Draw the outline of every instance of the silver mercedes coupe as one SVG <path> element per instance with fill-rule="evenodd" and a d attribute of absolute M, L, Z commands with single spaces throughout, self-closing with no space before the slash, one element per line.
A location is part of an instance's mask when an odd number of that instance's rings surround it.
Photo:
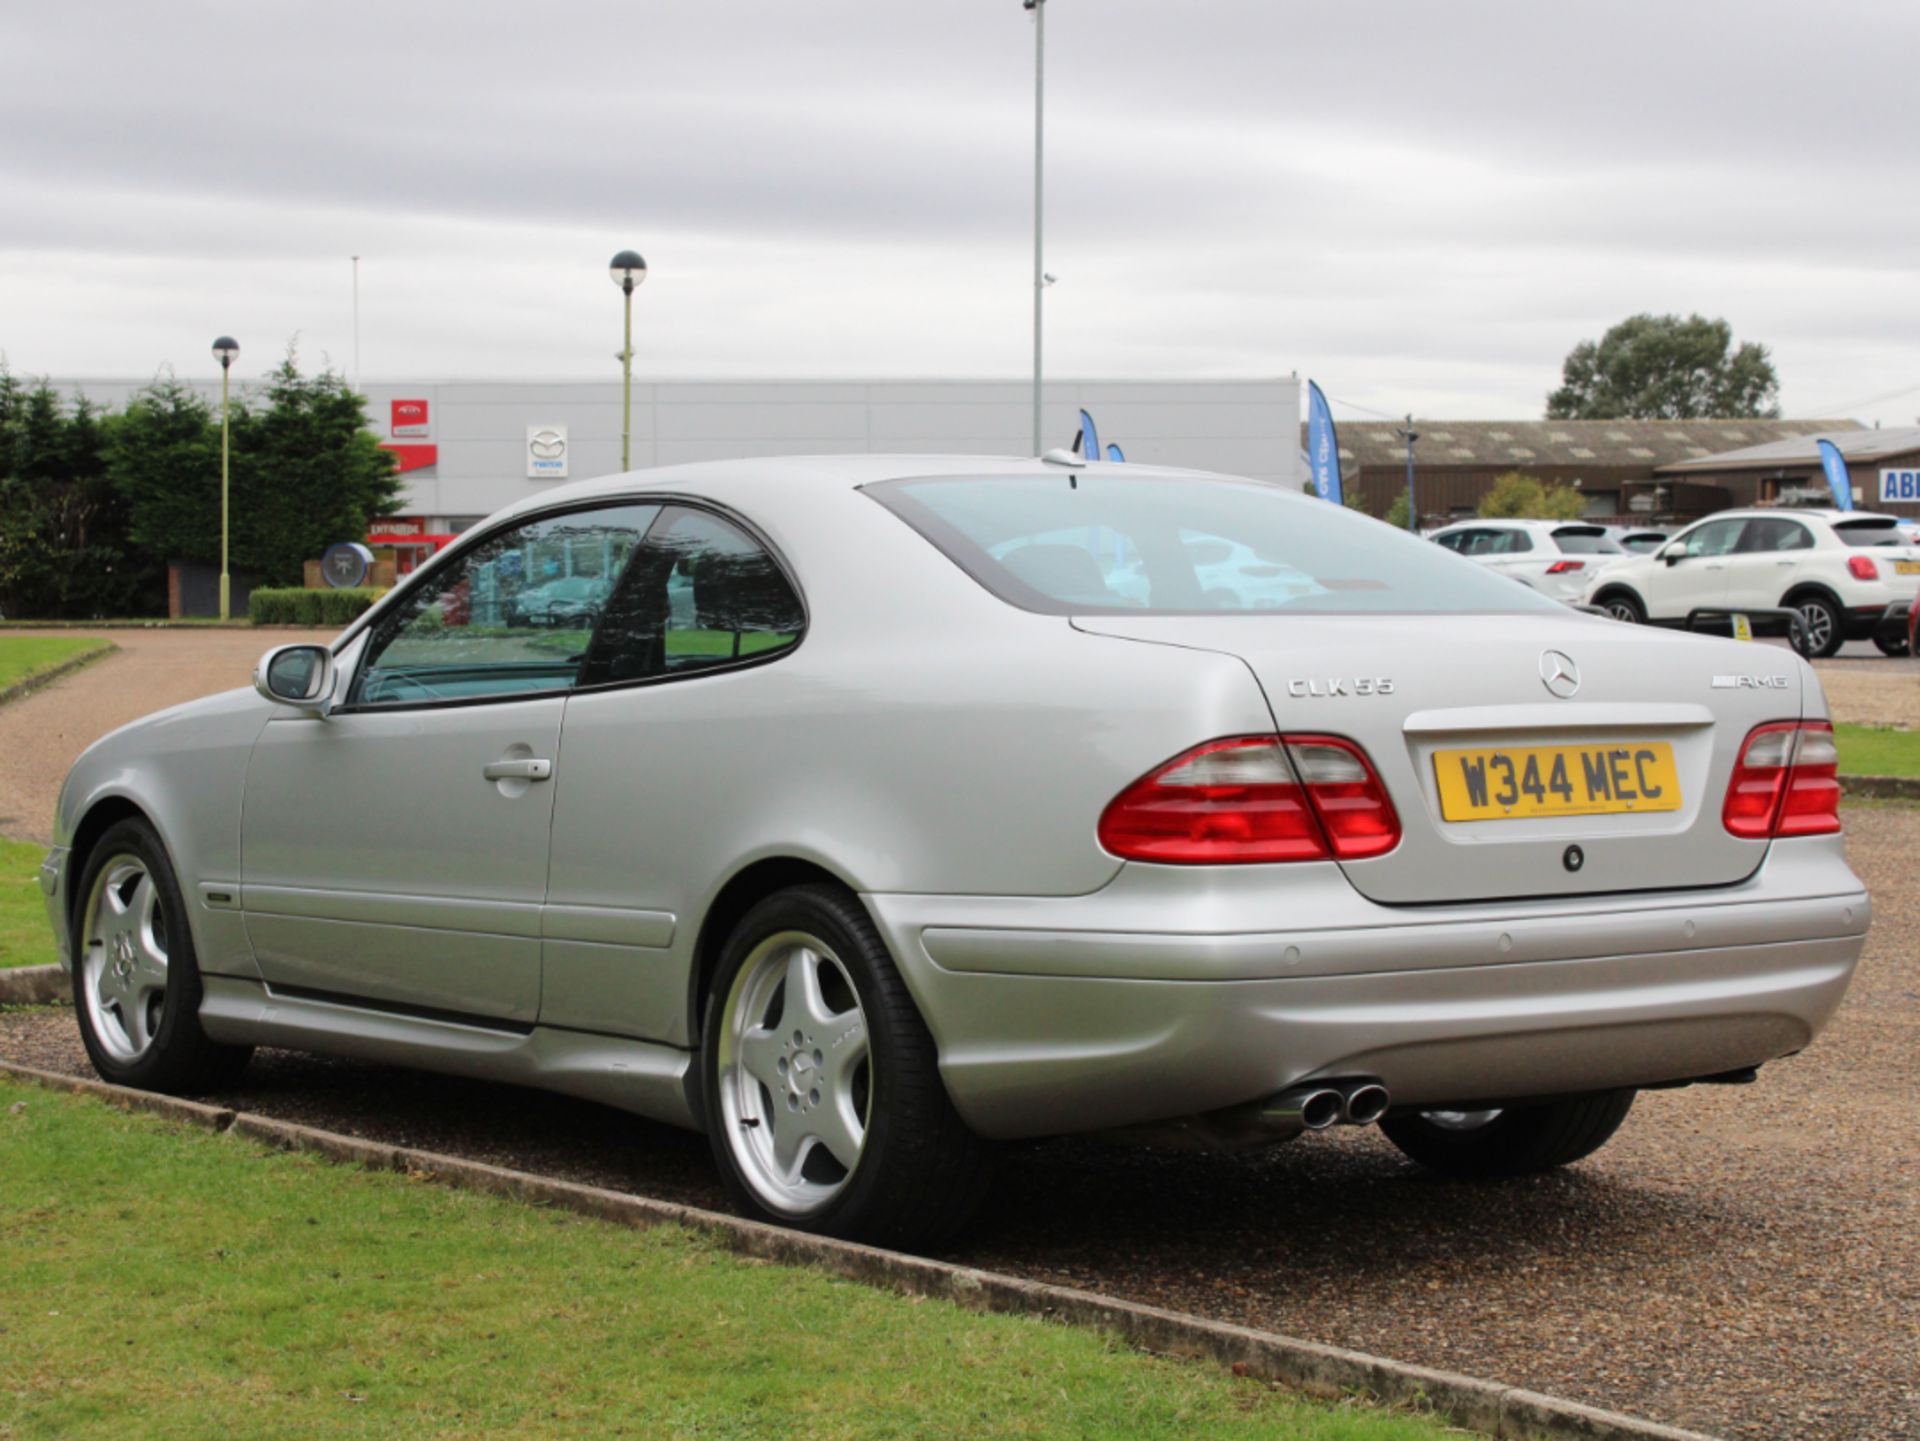
<path fill-rule="evenodd" d="M 898 1245 L 937 1243 L 979 1199 L 995 1141 L 1090 1131 L 1236 1147 L 1373 1122 L 1413 1160 L 1461 1176 L 1505 1176 L 1574 1162 L 1610 1138 L 1641 1088 L 1738 1081 L 1806 1045 L 1839 1005 L 1869 928 L 1869 899 L 1843 857 L 1833 736 L 1815 673 L 1787 649 L 1636 628 L 1569 608 L 1376 521 L 1264 482 L 1058 456 L 1042 460 L 866 456 L 743 461 L 637 472 L 548 491 L 476 526 L 331 643 L 270 650 L 247 687 L 151 716 L 93 745 L 67 777 L 43 881 L 91 1059 L 111 1082 L 178 1092 L 230 1085 L 256 1045 L 334 1053 L 561 1091 L 704 1132 L 740 1206 L 788 1225 Z M 527 601 L 565 591 L 566 613 Z"/>

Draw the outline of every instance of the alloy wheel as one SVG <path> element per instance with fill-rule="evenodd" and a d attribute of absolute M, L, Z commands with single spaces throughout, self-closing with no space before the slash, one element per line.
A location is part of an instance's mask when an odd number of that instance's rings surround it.
<path fill-rule="evenodd" d="M 718 1123 L 746 1184 L 769 1210 L 786 1217 L 808 1216 L 828 1206 L 849 1185 L 864 1148 L 873 1104 L 872 1056 L 865 1014 L 845 964 L 823 940 L 801 931 L 784 931 L 766 938 L 745 958 L 726 997 L 717 1044 Z"/>
<path fill-rule="evenodd" d="M 1808 603 L 1797 608 L 1805 628 L 1807 655 L 1823 655 L 1833 637 L 1834 619 L 1828 607 L 1819 603 Z"/>
<path fill-rule="evenodd" d="M 132 854 L 114 856 L 100 869 L 82 915 L 81 991 L 95 1037 L 112 1058 L 123 1063 L 137 1060 L 152 1047 L 163 1017 L 168 977 L 167 919 L 156 880 L 143 860 Z"/>

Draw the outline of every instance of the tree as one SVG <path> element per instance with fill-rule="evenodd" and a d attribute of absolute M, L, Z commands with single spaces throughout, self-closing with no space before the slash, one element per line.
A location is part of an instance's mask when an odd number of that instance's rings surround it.
<path fill-rule="evenodd" d="M 1396 494 L 1383 518 L 1386 523 L 1402 530 L 1408 529 L 1410 506 L 1407 494 L 1404 489 Z"/>
<path fill-rule="evenodd" d="M 46 380 L 25 388 L 0 363 L 0 612 L 12 617 L 87 618 L 138 613 L 156 607 L 164 593 L 164 575 L 135 545 L 129 533 L 130 509 L 106 476 L 104 427 L 97 411 L 83 398 L 68 411 Z"/>
<path fill-rule="evenodd" d="M 1598 343 L 1583 340 L 1565 357 L 1562 386 L 1548 396 L 1547 419 L 1629 419 L 1778 418 L 1778 381 L 1766 346 L 1747 341 L 1734 348 L 1730 326 L 1722 319 L 1639 314 L 1612 326 Z"/>
<path fill-rule="evenodd" d="M 337 542 L 365 538 L 371 519 L 394 511 L 402 495 L 392 454 L 382 448 L 367 425 L 363 401 L 337 372 L 302 377 L 291 348 L 256 404 L 246 410 L 234 427 L 235 497 L 232 517 L 234 568 L 259 576 L 267 584 L 300 585 L 304 563 Z"/>
<path fill-rule="evenodd" d="M 370 519 L 391 512 L 401 495 L 392 457 L 367 429 L 362 399 L 335 372 L 303 377 L 291 349 L 262 392 L 230 406 L 230 570 L 273 585 L 300 585 L 304 563 L 338 541 L 364 538 Z M 166 376 L 137 396 L 109 428 L 108 475 L 132 508 L 134 538 L 158 558 L 217 565 L 220 559 L 220 436 L 218 415 L 196 392 Z"/>
<path fill-rule="evenodd" d="M 1563 485 L 1546 485 L 1537 478 L 1520 471 L 1512 471 L 1497 477 L 1480 501 L 1477 513 L 1481 518 L 1518 518 L 1552 520 L 1572 520 L 1585 515 L 1585 499 L 1577 489 Z"/>

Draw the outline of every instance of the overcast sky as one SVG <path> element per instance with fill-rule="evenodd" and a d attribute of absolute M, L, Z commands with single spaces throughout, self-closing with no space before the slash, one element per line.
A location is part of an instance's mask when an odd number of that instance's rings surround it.
<path fill-rule="evenodd" d="M 638 247 L 653 270 L 635 303 L 638 376 L 1018 377 L 1030 372 L 1033 26 L 1017 0 L 636 0 L 596 4 L 328 0 L 324 5 L 75 0 L 0 9 L 0 348 L 16 373 L 95 377 L 214 373 L 207 343 L 222 330 L 241 339 L 240 374 L 257 375 L 297 333 L 304 361 L 353 365 L 349 254 L 361 254 L 361 378 L 571 378 L 616 374 L 620 301 L 603 268 L 616 248 Z M 1048 0 L 1048 372 L 1063 377 L 1314 377 L 1353 419 L 1365 411 L 1483 418 L 1538 416 L 1568 348 L 1634 311 L 1705 313 L 1772 347 L 1788 416 L 1843 414 L 1910 425 L 1920 413 L 1920 128 L 1912 83 L 1920 10 L 1911 0 L 1567 5 L 1530 0 Z"/>

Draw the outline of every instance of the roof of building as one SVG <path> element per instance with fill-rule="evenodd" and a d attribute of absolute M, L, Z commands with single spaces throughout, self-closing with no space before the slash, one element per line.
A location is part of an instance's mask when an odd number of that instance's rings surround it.
<path fill-rule="evenodd" d="M 1819 438 L 1831 439 L 1847 460 L 1865 462 L 1920 450 L 1920 426 L 1884 429 L 1840 428 L 1808 432 L 1717 454 L 1677 461 L 1660 466 L 1664 474 L 1749 469 L 1771 469 L 1787 466 L 1818 464 L 1819 458 L 1815 441 Z"/>
<path fill-rule="evenodd" d="M 1440 466 L 1515 469 L 1594 466 L 1656 468 L 1713 456 L 1737 446 L 1761 446 L 1823 433 L 1838 435 L 1856 430 L 1859 422 L 1830 420 L 1546 421 L 1427 421 L 1414 418 L 1416 463 L 1425 468 Z M 1405 446 L 1399 422 L 1340 422 L 1338 428 L 1343 465 L 1376 466 L 1405 462 Z"/>

